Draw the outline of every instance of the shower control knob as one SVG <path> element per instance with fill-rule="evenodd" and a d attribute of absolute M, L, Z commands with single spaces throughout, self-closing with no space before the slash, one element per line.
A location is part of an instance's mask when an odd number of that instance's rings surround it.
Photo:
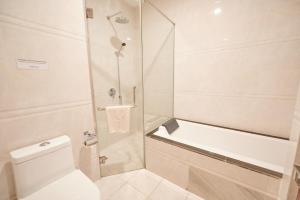
<path fill-rule="evenodd" d="M 114 88 L 110 88 L 109 92 L 108 93 L 110 97 L 114 98 L 116 94 L 116 89 Z"/>

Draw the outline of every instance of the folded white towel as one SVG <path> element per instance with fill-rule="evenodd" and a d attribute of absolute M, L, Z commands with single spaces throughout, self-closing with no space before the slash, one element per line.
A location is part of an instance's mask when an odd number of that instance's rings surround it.
<path fill-rule="evenodd" d="M 108 125 L 109 133 L 129 133 L 130 129 L 130 113 L 132 106 L 128 105 L 124 105 L 120 106 L 112 106 L 106 107 L 106 111 L 107 121 Z"/>

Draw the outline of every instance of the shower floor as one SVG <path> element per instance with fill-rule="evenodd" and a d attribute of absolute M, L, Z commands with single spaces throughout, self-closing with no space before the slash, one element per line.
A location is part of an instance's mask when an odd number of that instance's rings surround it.
<path fill-rule="evenodd" d="M 205 200 L 187 191 L 159 176 L 145 169 L 142 169 L 116 175 L 110 176 L 105 177 L 96 182 L 96 184 L 100 190 L 101 196 L 101 200 Z"/>
<path fill-rule="evenodd" d="M 108 158 L 105 163 L 100 165 L 101 169 L 101 176 L 108 176 L 134 170 L 135 169 L 140 169 L 144 167 L 143 151 L 141 151 L 143 143 L 142 140 L 142 135 L 138 133 L 132 133 L 125 135 L 116 141 L 111 143 L 106 148 L 101 148 L 100 153 L 101 156 L 105 156 Z"/>

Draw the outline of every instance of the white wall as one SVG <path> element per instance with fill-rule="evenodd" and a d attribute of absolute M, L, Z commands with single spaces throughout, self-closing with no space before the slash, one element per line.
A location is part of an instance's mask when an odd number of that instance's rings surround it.
<path fill-rule="evenodd" d="M 83 0 L 59 0 L 43 1 L 29 0 L 25 1 L 9 0 L 0 0 L 0 127 L 0 200 L 12 199 L 15 193 L 11 165 L 9 161 L 9 152 L 17 148 L 57 136 L 65 134 L 71 137 L 77 167 L 80 163 L 80 155 L 83 131 L 93 130 L 93 119 L 91 103 L 90 85 L 86 43 Z M 49 70 L 21 70 L 16 68 L 16 59 L 44 60 L 48 62 Z"/>
<path fill-rule="evenodd" d="M 299 188 L 293 177 L 294 171 L 294 165 L 296 165 L 300 166 L 300 136 L 300 88 L 299 88 L 297 100 L 295 108 L 293 120 L 292 124 L 291 135 L 290 140 L 296 144 L 295 152 L 292 152 L 290 156 L 289 162 L 290 166 L 287 170 L 286 176 L 284 177 L 283 182 L 281 188 L 281 192 L 280 194 L 284 197 L 286 197 L 288 192 L 288 200 L 293 200 L 297 198 Z"/>
<path fill-rule="evenodd" d="M 300 2 L 295 0 L 268 0 L 264 1 L 256 0 L 203 1 L 195 0 L 151 0 L 154 4 L 176 23 L 175 66 L 175 116 L 180 118 L 257 132 L 282 137 L 289 138 L 292 119 L 300 76 Z"/>

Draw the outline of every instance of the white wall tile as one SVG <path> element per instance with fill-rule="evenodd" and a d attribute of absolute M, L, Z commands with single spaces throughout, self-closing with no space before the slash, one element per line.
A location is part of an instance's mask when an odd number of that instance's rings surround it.
<path fill-rule="evenodd" d="M 281 0 L 275 1 L 269 0 L 265 1 L 253 0 L 206 1 L 188 0 L 183 2 L 178 0 L 153 0 L 152 2 L 176 23 L 175 40 L 175 116 L 180 118 L 258 132 L 282 137 L 289 138 L 291 125 L 300 77 L 299 59 L 300 17 L 300 3 L 295 0 L 287 1 Z"/>
<path fill-rule="evenodd" d="M 9 152 L 15 149 L 61 135 L 68 135 L 72 141 L 75 163 L 78 168 L 83 161 L 80 156 L 83 145 L 83 131 L 94 131 L 87 52 L 85 37 L 85 28 L 83 4 L 81 0 L 72 1 L 68 0 L 60 1 L 40 1 L 30 0 L 25 2 L 2 0 L 0 4 L 0 87 L 0 186 L 0 199 L 15 199 L 15 192 L 12 168 L 9 158 Z M 17 59 L 39 60 L 46 61 L 49 66 L 48 70 L 25 70 L 17 69 L 16 64 Z"/>
<path fill-rule="evenodd" d="M 31 22 L 56 29 L 72 33 L 73 34 L 83 36 L 85 35 L 84 24 L 84 4 L 82 0 L 59 0 L 43 1 L 35 0 L 23 1 L 21 2 L 17 0 L 1 0 L 0 5 L 0 15 L 7 15 L 22 20 Z"/>
<path fill-rule="evenodd" d="M 2 71 L 0 81 L 0 88 L 1 92 L 0 101 L 0 110 L 8 110 L 49 105 L 60 103 L 72 102 L 76 101 L 89 100 L 91 97 L 89 82 L 89 73 L 87 65 L 86 42 L 50 34 L 44 33 L 30 29 L 5 24 L 1 22 L 0 29 L 3 37 L 0 37 L 1 42 L 0 53 L 0 62 Z M 48 70 L 27 70 L 17 69 L 16 64 L 17 59 L 40 60 L 48 62 Z"/>

